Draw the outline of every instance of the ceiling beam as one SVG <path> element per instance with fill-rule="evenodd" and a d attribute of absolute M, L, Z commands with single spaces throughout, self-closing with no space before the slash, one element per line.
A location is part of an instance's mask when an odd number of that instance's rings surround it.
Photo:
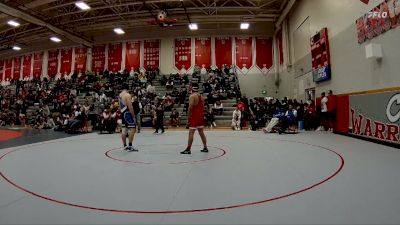
<path fill-rule="evenodd" d="M 107 22 L 113 20 L 119 20 L 114 14 L 110 14 L 106 15 L 101 15 L 90 18 L 76 19 L 72 21 L 65 21 L 61 22 L 62 25 L 81 26 L 87 25 L 91 21 L 95 21 L 94 25 L 95 24 L 99 24 L 103 22 Z M 250 16 L 253 18 L 266 19 L 266 21 L 269 21 L 269 18 L 273 18 L 277 19 L 280 15 L 279 13 L 273 13 L 253 15 L 247 14 L 246 12 L 240 13 L 239 12 L 233 15 L 222 15 L 224 14 L 219 15 L 222 19 L 226 16 L 236 17 L 239 21 L 243 17 Z M 120 15 L 124 15 L 126 20 L 137 19 L 141 19 L 145 21 L 149 21 L 152 15 L 147 12 L 138 12 L 134 14 L 130 13 L 123 13 Z M 188 10 L 188 11 L 193 19 L 195 18 L 199 19 L 202 16 L 209 19 L 209 15 L 205 15 L 201 13 L 199 15 L 194 13 L 195 11 Z M 178 21 L 183 18 L 179 18 L 183 14 L 185 14 L 183 10 L 174 12 L 174 18 L 178 19 Z M 127 21 L 117 21 L 121 24 Z M 199 23 L 200 21 L 195 20 Z"/>
<path fill-rule="evenodd" d="M 29 8 L 29 9 L 32 8 L 39 7 L 39 6 L 48 4 L 57 1 L 55 0 L 36 0 L 32 1 L 24 5 L 24 7 Z"/>
<path fill-rule="evenodd" d="M 89 41 L 68 31 L 62 29 L 46 22 L 41 19 L 38 18 L 18 9 L 9 6 L 3 3 L 0 3 L 0 11 L 11 16 L 19 18 L 31 23 L 39 25 L 47 28 L 60 35 L 64 36 L 74 42 L 85 45 L 85 46 L 90 47 L 92 46 L 92 43 Z"/>
<path fill-rule="evenodd" d="M 275 28 L 280 28 L 281 25 L 283 21 L 289 13 L 293 6 L 296 2 L 296 0 L 290 0 L 282 12 L 282 13 L 278 19 L 275 25 L 277 27 Z"/>

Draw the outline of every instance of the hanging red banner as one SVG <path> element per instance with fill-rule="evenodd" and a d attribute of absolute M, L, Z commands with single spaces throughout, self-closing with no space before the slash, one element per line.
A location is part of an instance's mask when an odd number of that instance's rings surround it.
<path fill-rule="evenodd" d="M 30 78 L 31 74 L 32 57 L 32 54 L 27 55 L 23 56 L 23 64 L 22 71 L 23 79 Z"/>
<path fill-rule="evenodd" d="M 144 43 L 144 67 L 146 70 L 158 68 L 159 67 L 160 59 L 160 40 L 145 40 Z"/>
<path fill-rule="evenodd" d="M 272 38 L 256 38 L 256 64 L 258 68 L 262 71 L 263 74 L 268 73 L 273 64 L 273 42 Z"/>
<path fill-rule="evenodd" d="M 105 61 L 105 45 L 101 45 L 97 46 L 94 46 L 92 50 L 92 71 L 97 72 L 104 71 Z"/>
<path fill-rule="evenodd" d="M 21 77 L 21 58 L 14 58 L 13 74 L 13 80 L 19 80 Z"/>
<path fill-rule="evenodd" d="M 283 41 L 282 30 L 279 30 L 276 35 L 277 44 L 279 56 L 279 64 L 282 65 L 283 65 L 284 61 L 283 50 Z"/>
<path fill-rule="evenodd" d="M 3 81 L 4 71 L 4 65 L 5 61 L 1 60 L 0 61 L 0 82 Z"/>
<path fill-rule="evenodd" d="M 252 66 L 252 37 L 240 38 L 237 37 L 235 40 L 236 44 L 236 65 L 242 72 L 247 73 L 248 71 Z"/>
<path fill-rule="evenodd" d="M 120 43 L 117 43 L 113 44 L 109 44 L 108 53 L 108 71 L 113 72 L 117 72 L 121 70 L 122 52 L 122 44 Z"/>
<path fill-rule="evenodd" d="M 78 73 L 80 72 L 84 72 L 86 71 L 87 57 L 87 48 L 82 47 L 78 47 L 76 48 L 75 49 L 75 59 L 74 72 Z"/>
<path fill-rule="evenodd" d="M 57 50 L 51 50 L 49 51 L 48 52 L 48 67 L 47 72 L 48 76 L 54 78 L 56 75 L 58 71 L 58 57 L 59 51 Z"/>
<path fill-rule="evenodd" d="M 35 53 L 34 55 L 33 72 L 33 77 L 36 78 L 40 77 L 42 74 L 43 55 L 43 53 L 41 52 L 39 53 Z"/>
<path fill-rule="evenodd" d="M 4 80 L 11 80 L 12 78 L 12 59 L 7 59 L 6 61 L 5 59 L 4 70 Z"/>
<path fill-rule="evenodd" d="M 366 14 L 362 16 L 356 20 L 356 26 L 358 42 L 360 45 L 366 41 L 374 38 L 389 30 L 398 26 L 398 22 L 400 22 L 400 4 L 400 0 L 386 0 L 374 8 Z"/>
<path fill-rule="evenodd" d="M 68 75 L 71 73 L 72 57 L 72 49 L 62 49 L 61 52 L 61 70 L 60 68 L 61 77 L 65 77 L 63 76 Z"/>
<path fill-rule="evenodd" d="M 179 39 L 175 39 L 175 45 L 174 52 L 175 58 L 175 63 L 174 67 L 178 70 L 185 71 L 189 70 L 191 67 L 191 39 L 189 38 L 181 38 Z"/>
<path fill-rule="evenodd" d="M 126 43 L 126 54 L 125 69 L 129 70 L 127 71 L 132 71 L 139 68 L 140 66 L 140 41 L 132 41 Z"/>
<path fill-rule="evenodd" d="M 195 64 L 203 68 L 210 68 L 211 64 L 211 38 L 196 38 L 195 41 Z"/>
<path fill-rule="evenodd" d="M 216 66 L 220 68 L 225 64 L 228 65 L 232 65 L 232 41 L 230 37 L 216 37 L 215 40 L 215 54 Z"/>

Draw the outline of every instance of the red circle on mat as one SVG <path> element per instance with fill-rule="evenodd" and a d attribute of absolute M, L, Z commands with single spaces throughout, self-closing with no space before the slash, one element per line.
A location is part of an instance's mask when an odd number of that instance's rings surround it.
<path fill-rule="evenodd" d="M 15 131 L 9 130 L 0 130 L 0 141 L 5 141 L 18 138 L 22 136 L 23 135 L 22 132 Z"/>
<path fill-rule="evenodd" d="M 122 152 L 122 148 L 117 148 L 111 149 L 105 152 L 105 156 L 113 160 L 126 163 L 139 164 L 144 164 L 148 165 L 153 164 L 166 164 L 173 165 L 186 164 L 202 162 L 211 160 L 219 158 L 225 155 L 226 153 L 226 151 L 224 149 L 216 147 L 211 146 L 207 146 L 209 147 L 217 149 L 222 153 L 216 156 L 204 159 L 199 160 L 187 161 L 168 162 L 164 163 L 160 163 L 141 161 L 132 161 L 120 159 L 111 155 L 111 152 L 118 150 L 121 150 Z M 178 146 L 179 145 L 171 144 L 165 144 L 168 145 Z M 153 146 L 151 145 L 138 145 L 141 146 Z"/>
<path fill-rule="evenodd" d="M 13 181 L 0 171 L 0 176 L 6 181 L 16 188 L 34 196 L 51 202 L 82 209 L 116 213 L 135 214 L 171 214 L 190 213 L 207 212 L 223 210 L 231 209 L 249 206 L 253 206 L 267 203 L 290 197 L 296 195 L 303 193 L 319 186 L 326 183 L 330 180 L 337 176 L 342 170 L 345 162 L 343 156 L 335 151 L 322 146 L 307 143 L 299 141 L 282 140 L 274 139 L 269 139 L 276 141 L 283 141 L 306 145 L 315 147 L 320 148 L 329 152 L 333 153 L 339 159 L 340 163 L 339 167 L 331 174 L 322 180 L 305 188 L 283 195 L 272 197 L 257 201 L 241 203 L 231 205 L 216 207 L 196 209 L 175 210 L 153 211 L 129 210 L 118 209 L 104 208 L 87 205 L 77 204 L 70 202 L 63 201 L 59 200 L 40 194 L 36 193 L 25 188 L 19 185 Z M 0 156 L 0 160 L 4 158 L 13 152 L 23 149 L 28 147 L 21 147 L 8 152 Z M 90 140 L 88 139 L 81 139 L 84 140 Z M 246 139 L 252 139 L 251 137 Z"/>

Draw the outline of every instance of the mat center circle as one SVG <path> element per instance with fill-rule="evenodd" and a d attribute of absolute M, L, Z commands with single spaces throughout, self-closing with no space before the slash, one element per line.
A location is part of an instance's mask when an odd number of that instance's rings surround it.
<path fill-rule="evenodd" d="M 208 146 L 209 152 L 207 153 L 200 152 L 201 146 L 194 145 L 192 149 L 192 154 L 188 155 L 180 155 L 179 153 L 184 147 L 184 145 L 170 144 L 152 144 L 148 145 L 138 145 L 139 152 L 129 152 L 122 149 L 124 148 L 116 148 L 105 151 L 105 156 L 113 160 L 125 163 L 140 164 L 171 164 L 171 165 L 195 163 L 207 161 L 219 158 L 225 155 L 227 153 L 224 149 L 212 146 Z"/>

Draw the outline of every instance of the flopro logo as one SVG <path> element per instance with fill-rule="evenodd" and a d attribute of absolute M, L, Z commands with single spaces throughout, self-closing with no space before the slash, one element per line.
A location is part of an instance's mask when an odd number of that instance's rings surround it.
<path fill-rule="evenodd" d="M 369 18 L 384 19 L 388 17 L 388 12 L 368 12 L 367 17 Z"/>
<path fill-rule="evenodd" d="M 400 120 L 400 110 L 393 114 L 392 109 L 393 104 L 400 105 L 400 93 L 397 94 L 393 95 L 390 99 L 387 105 L 386 110 L 386 115 L 389 121 L 393 123 L 394 123 Z"/>

